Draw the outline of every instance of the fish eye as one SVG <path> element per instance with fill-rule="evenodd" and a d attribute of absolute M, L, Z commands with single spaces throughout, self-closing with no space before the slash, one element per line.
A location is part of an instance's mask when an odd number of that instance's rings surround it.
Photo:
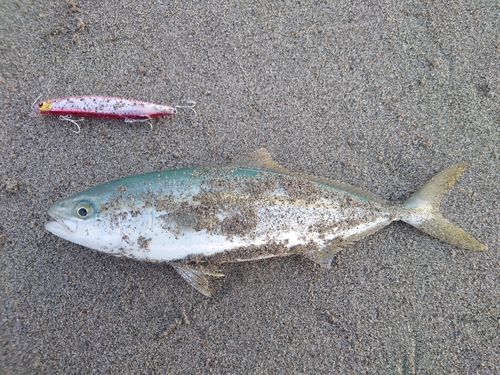
<path fill-rule="evenodd" d="M 91 214 L 93 210 L 92 205 L 88 202 L 84 201 L 79 203 L 78 203 L 75 208 L 75 212 L 76 216 L 80 218 L 85 219 Z"/>

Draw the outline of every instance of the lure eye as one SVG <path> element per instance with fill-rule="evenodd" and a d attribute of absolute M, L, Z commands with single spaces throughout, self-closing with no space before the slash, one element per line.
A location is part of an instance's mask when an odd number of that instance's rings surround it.
<path fill-rule="evenodd" d="M 39 108 L 42 108 L 44 103 L 42 102 L 41 101 L 38 105 Z"/>
<path fill-rule="evenodd" d="M 91 215 L 93 211 L 93 207 L 92 206 L 89 202 L 83 201 L 76 205 L 75 210 L 75 212 L 76 216 L 82 219 L 86 219 L 87 218 Z"/>

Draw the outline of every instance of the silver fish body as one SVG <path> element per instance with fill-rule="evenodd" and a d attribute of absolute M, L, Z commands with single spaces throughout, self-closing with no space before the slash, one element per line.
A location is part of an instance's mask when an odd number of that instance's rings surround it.
<path fill-rule="evenodd" d="M 210 295 L 210 288 L 206 275 L 221 276 L 219 272 L 213 270 L 213 264 L 254 260 L 295 254 L 299 254 L 328 267 L 335 252 L 342 247 L 372 233 L 396 220 L 404 220 L 432 235 L 455 245 L 476 250 L 486 248 L 465 232 L 442 218 L 438 210 L 440 197 L 450 188 L 466 166 L 456 166 L 444 179 L 449 186 L 440 181 L 432 183 L 431 189 L 423 187 L 403 205 L 393 204 L 362 190 L 334 181 L 293 173 L 274 163 L 265 150 L 259 150 L 237 164 L 221 168 L 190 168 L 132 176 L 93 187 L 57 203 L 48 211 L 54 221 L 46 223 L 46 229 L 58 236 L 86 247 L 110 254 L 142 260 L 170 262 L 189 283 L 205 295 Z M 442 231 L 445 226 L 449 227 L 443 236 Z M 436 195 L 435 188 L 438 184 L 440 189 Z"/>

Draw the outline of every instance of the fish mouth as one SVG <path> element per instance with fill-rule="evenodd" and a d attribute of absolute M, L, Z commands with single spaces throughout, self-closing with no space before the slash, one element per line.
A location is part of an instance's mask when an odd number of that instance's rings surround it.
<path fill-rule="evenodd" d="M 49 211 L 49 216 L 55 221 L 50 221 L 45 223 L 45 228 L 52 233 L 56 235 L 60 235 L 62 233 L 75 233 L 77 226 L 77 222 L 70 220 L 66 220 L 54 214 Z"/>

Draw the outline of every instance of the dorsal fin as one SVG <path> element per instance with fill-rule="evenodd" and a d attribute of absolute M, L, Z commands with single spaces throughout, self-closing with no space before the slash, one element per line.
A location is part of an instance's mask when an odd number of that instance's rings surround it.
<path fill-rule="evenodd" d="M 326 178 L 308 175 L 302 174 L 299 175 L 307 178 L 312 181 L 330 186 L 337 190 L 341 190 L 359 198 L 363 200 L 372 201 L 382 204 L 388 204 L 389 202 L 378 196 L 362 189 L 345 183 L 333 180 Z"/>
<path fill-rule="evenodd" d="M 230 166 L 254 169 L 261 169 L 276 173 L 285 174 L 302 177 L 314 182 L 327 185 L 338 190 L 344 191 L 363 200 L 374 201 L 383 204 L 387 204 L 388 202 L 381 198 L 369 192 L 348 184 L 325 178 L 294 172 L 280 165 L 274 161 L 272 157 L 266 149 L 262 148 L 247 155 L 235 159 Z"/>
<path fill-rule="evenodd" d="M 234 167 L 239 167 L 253 169 L 261 169 L 278 173 L 289 174 L 295 174 L 294 172 L 283 167 L 278 164 L 274 161 L 269 153 L 266 149 L 262 148 L 247 155 L 242 156 L 235 159 L 230 165 Z"/>

